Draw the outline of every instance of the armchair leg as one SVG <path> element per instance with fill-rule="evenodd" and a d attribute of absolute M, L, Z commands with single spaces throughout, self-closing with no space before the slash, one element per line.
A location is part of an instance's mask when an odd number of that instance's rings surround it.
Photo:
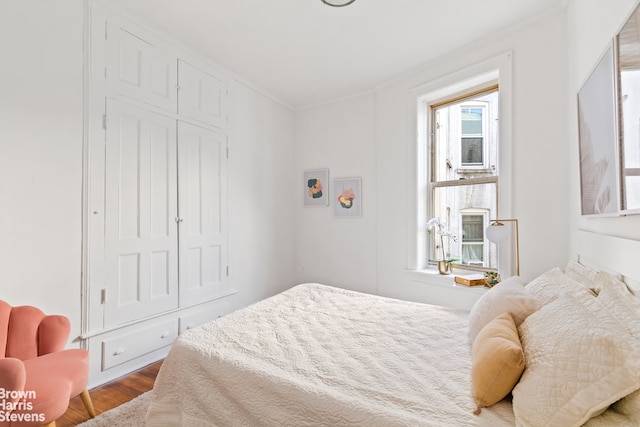
<path fill-rule="evenodd" d="M 85 389 L 80 395 L 82 401 L 88 413 L 91 418 L 95 418 L 96 414 L 92 402 L 90 395 L 87 389 Z M 54 427 L 56 426 L 51 426 Z"/>

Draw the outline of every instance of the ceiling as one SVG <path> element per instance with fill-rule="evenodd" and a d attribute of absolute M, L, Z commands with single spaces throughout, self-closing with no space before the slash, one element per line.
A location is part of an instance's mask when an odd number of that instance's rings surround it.
<path fill-rule="evenodd" d="M 464 45 L 498 30 L 512 26 L 526 19 L 565 4 L 566 0 L 358 0 L 349 6 L 338 8 L 330 7 L 316 0 L 109 0 L 110 4 L 150 23 L 195 49 L 252 85 L 293 108 L 317 104 L 365 91 L 446 52 Z"/>

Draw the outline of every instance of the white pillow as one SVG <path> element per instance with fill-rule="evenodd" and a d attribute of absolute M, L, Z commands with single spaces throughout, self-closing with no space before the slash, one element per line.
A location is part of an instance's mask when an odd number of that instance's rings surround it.
<path fill-rule="evenodd" d="M 617 275 L 610 273 L 606 271 L 600 271 L 596 277 L 596 285 L 600 291 L 602 288 L 608 288 L 613 289 L 623 294 L 628 295 L 633 295 L 633 292 L 629 288 Z"/>
<path fill-rule="evenodd" d="M 476 337 L 482 328 L 502 313 L 508 312 L 512 315 L 516 327 L 520 325 L 526 317 L 538 309 L 539 305 L 535 297 L 528 292 L 524 286 L 526 282 L 518 276 L 513 276 L 494 286 L 481 296 L 471 309 L 469 316 L 469 340 L 472 345 Z"/>
<path fill-rule="evenodd" d="M 556 267 L 546 272 L 534 279 L 526 285 L 526 289 L 537 297 L 540 304 L 545 305 L 551 302 L 563 294 L 567 294 L 583 293 L 595 297 L 596 295 L 589 287 L 578 282 L 565 275 L 560 269 Z"/>
<path fill-rule="evenodd" d="M 568 277 L 594 290 L 598 288 L 596 284 L 597 281 L 598 271 L 589 268 L 585 266 L 574 260 L 569 260 L 565 268 L 564 274 Z"/>
<path fill-rule="evenodd" d="M 597 299 L 608 311 L 608 312 L 620 322 L 622 328 L 626 329 L 637 341 L 640 346 L 640 299 L 633 295 L 625 283 L 619 279 L 616 275 L 602 271 L 597 274 L 596 283 L 600 291 Z M 614 412 L 625 417 L 625 422 L 635 426 L 640 425 L 640 390 L 636 390 L 613 404 L 608 412 Z M 621 422 L 615 425 L 624 425 Z"/>
<path fill-rule="evenodd" d="M 528 317 L 519 329 L 526 362 L 525 371 L 513 391 L 513 408 L 518 426 L 558 426 L 565 427 L 582 425 L 593 416 L 600 414 L 611 404 L 640 388 L 640 350 L 631 344 L 629 334 L 620 328 L 618 322 L 609 315 L 596 299 L 584 294 L 574 296 L 567 294 L 559 297 Z"/>
<path fill-rule="evenodd" d="M 601 271 L 598 277 L 601 288 L 599 295 L 597 299 L 607 309 L 610 314 L 618 320 L 623 328 L 625 328 L 640 344 L 640 298 L 632 295 L 625 284 L 612 274 Z"/>
<path fill-rule="evenodd" d="M 635 425 L 640 425 L 640 390 L 636 390 L 636 391 L 626 396 L 618 401 L 611 406 L 612 410 L 618 413 L 628 417 L 635 422 Z"/>
<path fill-rule="evenodd" d="M 587 421 L 582 427 L 638 427 L 638 422 L 625 415 L 621 414 L 609 409 L 602 414 L 594 417 Z"/>

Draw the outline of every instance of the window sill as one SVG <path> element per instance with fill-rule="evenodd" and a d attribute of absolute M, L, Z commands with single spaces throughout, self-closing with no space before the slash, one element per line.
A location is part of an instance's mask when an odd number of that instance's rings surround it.
<path fill-rule="evenodd" d="M 466 274 L 470 272 L 466 272 L 454 273 L 446 275 L 439 274 L 436 269 L 425 269 L 421 270 L 406 270 L 411 279 L 414 281 L 434 286 L 450 288 L 466 292 L 478 294 L 482 294 L 490 288 L 483 286 L 469 286 L 457 284 L 455 283 L 454 278 L 456 274 Z"/>

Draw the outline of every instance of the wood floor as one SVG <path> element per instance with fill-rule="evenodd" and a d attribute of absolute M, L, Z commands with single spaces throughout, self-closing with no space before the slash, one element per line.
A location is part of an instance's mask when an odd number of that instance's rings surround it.
<path fill-rule="evenodd" d="M 97 415 L 122 404 L 129 401 L 153 388 L 154 382 L 162 362 L 159 361 L 131 374 L 127 376 L 99 387 L 89 390 Z M 89 419 L 87 412 L 79 396 L 71 400 L 69 407 L 63 416 L 56 421 L 56 427 L 67 427 L 74 426 Z"/>

